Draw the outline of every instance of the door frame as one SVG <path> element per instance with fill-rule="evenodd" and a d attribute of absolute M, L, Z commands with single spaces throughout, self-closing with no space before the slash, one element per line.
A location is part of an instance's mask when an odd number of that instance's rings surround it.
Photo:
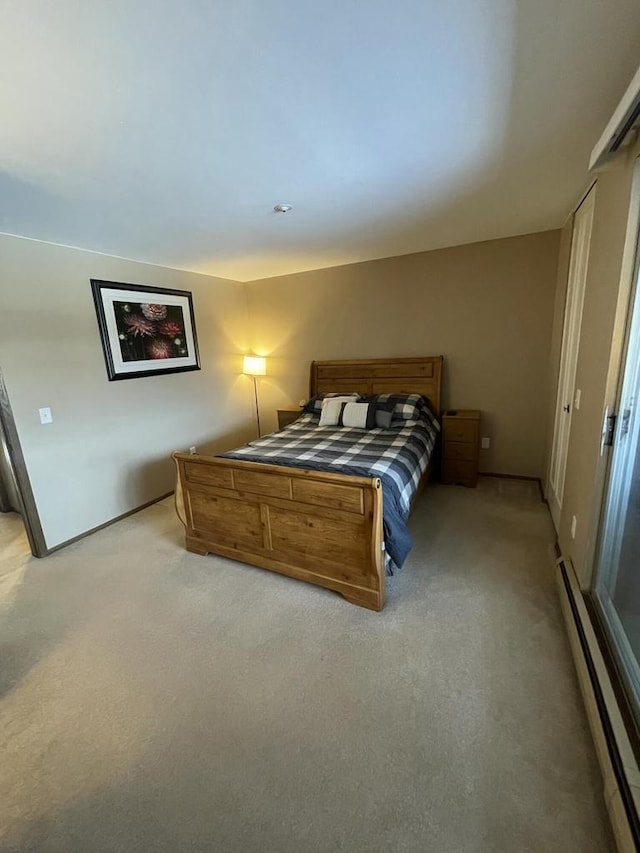
<path fill-rule="evenodd" d="M 10 498 L 4 482 L 0 475 L 0 513 L 10 512 L 12 508 Z M 0 436 L 0 454 L 4 454 L 4 444 L 2 439 Z"/>
<path fill-rule="evenodd" d="M 18 499 L 20 512 L 32 553 L 35 557 L 44 557 L 49 553 L 39 517 L 16 427 L 3 374 L 0 368 L 0 452 L 6 455 L 14 482 Z"/>
<path fill-rule="evenodd" d="M 632 155 L 634 161 L 628 213 L 619 281 L 619 285 L 601 419 L 603 435 L 608 415 L 617 412 L 622 389 L 622 369 L 630 323 L 633 293 L 637 276 L 640 272 L 640 150 L 636 149 Z M 588 534 L 585 544 L 585 554 L 582 572 L 576 571 L 582 589 L 590 590 L 593 586 L 596 555 L 599 542 L 601 520 L 609 472 L 611 456 L 610 449 L 601 442 L 594 477 L 594 485 L 588 522 Z"/>
<path fill-rule="evenodd" d="M 596 181 L 587 191 L 573 215 L 572 233 L 559 367 L 549 471 L 548 503 L 555 528 L 559 530 L 563 499 L 572 418 L 586 284 L 588 272 L 596 193 Z M 578 239 L 584 240 L 580 245 Z M 580 216 L 586 217 L 581 221 Z"/>
<path fill-rule="evenodd" d="M 611 590 L 617 580 L 622 543 L 621 535 L 625 525 L 632 477 L 636 466 L 636 452 L 640 435 L 639 397 L 640 378 L 640 266 L 637 246 L 625 322 L 625 335 L 618 365 L 618 378 L 616 390 L 616 407 L 617 417 L 612 445 L 607 447 L 607 472 L 601 507 L 597 545 L 593 560 L 592 598 L 599 608 L 599 615 L 614 640 L 610 645 L 613 656 L 621 663 L 620 676 L 633 696 L 637 719 L 637 704 L 640 698 L 640 672 L 638 657 L 631 644 L 611 595 Z M 638 244 L 640 233 L 636 232 L 636 244 Z"/>
<path fill-rule="evenodd" d="M 640 419 L 638 415 L 638 390 L 640 386 L 640 294 L 638 288 L 638 276 L 640 272 L 636 263 L 635 274 L 635 285 L 631 293 L 625 346 L 620 366 L 620 379 L 616 405 L 617 416 L 612 446 L 609 450 L 607 486 L 602 504 L 601 525 L 597 554 L 599 563 L 605 562 L 602 571 L 594 572 L 593 592 L 598 596 L 601 589 L 608 588 L 617 576 L 621 542 L 614 533 L 624 522 L 631 485 L 631 477 L 635 464 L 635 454 L 630 460 L 629 453 L 632 446 L 637 447 L 640 428 Z"/>

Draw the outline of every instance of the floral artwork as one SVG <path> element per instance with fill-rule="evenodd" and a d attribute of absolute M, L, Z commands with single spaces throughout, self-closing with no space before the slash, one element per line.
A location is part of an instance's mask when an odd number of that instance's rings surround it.
<path fill-rule="evenodd" d="M 145 375 L 199 369 L 191 293 L 180 291 L 91 280 L 109 379 L 131 378 Z"/>
<path fill-rule="evenodd" d="M 187 356 L 188 350 L 185 338 L 185 326 L 183 312 L 180 306 L 166 305 L 159 303 L 140 303 L 114 302 L 113 305 L 123 361 L 129 362 L 150 359 L 169 359 Z"/>

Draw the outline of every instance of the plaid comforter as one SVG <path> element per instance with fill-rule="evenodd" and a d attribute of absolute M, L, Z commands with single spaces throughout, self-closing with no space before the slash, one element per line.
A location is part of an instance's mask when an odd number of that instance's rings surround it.
<path fill-rule="evenodd" d="M 398 567 L 402 565 L 411 547 L 411 539 L 406 524 L 412 501 L 435 444 L 440 425 L 426 409 L 417 419 L 394 421 L 389 429 L 360 429 L 330 426 L 320 427 L 318 414 L 307 413 L 283 430 L 273 433 L 223 455 L 228 458 L 360 476 L 381 478 L 383 491 L 383 515 L 386 551 L 393 564 Z M 389 572 L 394 566 L 387 564 Z"/>

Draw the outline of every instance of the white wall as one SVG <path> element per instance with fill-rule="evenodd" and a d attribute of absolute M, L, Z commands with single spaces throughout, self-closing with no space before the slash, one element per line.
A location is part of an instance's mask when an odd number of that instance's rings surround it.
<path fill-rule="evenodd" d="M 195 444 L 202 451 L 225 450 L 253 436 L 252 387 L 241 373 L 241 353 L 247 350 L 247 314 L 245 289 L 237 283 L 24 239 L 0 235 L 0 365 L 3 371 L 47 545 L 52 547 L 172 490 L 174 477 L 170 452 Z M 192 290 L 202 367 L 201 371 L 112 382 L 108 382 L 90 286 L 90 278 Z M 55 420 L 52 425 L 40 426 L 37 408 L 50 405 Z"/>

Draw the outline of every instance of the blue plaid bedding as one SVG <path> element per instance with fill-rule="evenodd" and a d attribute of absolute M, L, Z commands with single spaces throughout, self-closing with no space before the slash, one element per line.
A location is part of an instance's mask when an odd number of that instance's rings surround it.
<path fill-rule="evenodd" d="M 412 501 L 423 473 L 427 466 L 436 441 L 439 425 L 431 413 L 424 399 L 415 394 L 398 402 L 390 429 L 360 429 L 330 426 L 319 427 L 319 415 L 313 412 L 306 413 L 283 430 L 270 434 L 223 455 L 228 458 L 339 473 L 356 476 L 381 478 L 383 493 L 383 518 L 388 572 L 403 564 L 412 544 L 406 524 Z M 385 395 L 377 398 L 395 402 L 395 396 Z"/>

